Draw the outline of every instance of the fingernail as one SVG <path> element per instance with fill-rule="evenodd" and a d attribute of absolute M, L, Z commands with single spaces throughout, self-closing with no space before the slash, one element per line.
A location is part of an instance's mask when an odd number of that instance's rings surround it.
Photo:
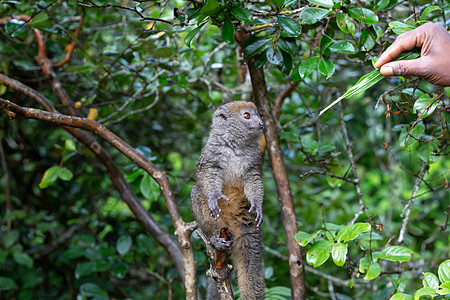
<path fill-rule="evenodd" d="M 393 75 L 393 71 L 392 67 L 388 66 L 382 66 L 380 70 L 381 74 L 385 76 L 391 76 Z"/>

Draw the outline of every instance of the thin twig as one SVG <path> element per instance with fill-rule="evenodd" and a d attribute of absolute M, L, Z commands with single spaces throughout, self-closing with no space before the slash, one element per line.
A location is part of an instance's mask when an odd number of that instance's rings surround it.
<path fill-rule="evenodd" d="M 163 22 L 168 24 L 173 25 L 173 22 L 158 18 L 146 17 L 135 7 L 134 8 L 118 5 L 110 4 L 102 5 L 98 5 L 92 2 L 93 1 L 87 1 L 91 4 L 79 3 L 80 6 L 82 6 L 94 8 L 107 8 L 109 7 L 122 9 L 132 11 L 134 12 L 141 17 L 141 20 L 152 21 L 159 22 Z"/>
<path fill-rule="evenodd" d="M 350 162 L 354 180 L 353 183 L 355 186 L 359 202 L 359 209 L 352 220 L 351 220 L 350 224 L 354 224 L 361 214 L 365 211 L 366 207 L 363 202 L 362 197 L 361 189 L 359 183 L 359 179 L 356 168 L 355 160 L 353 154 L 352 149 L 350 146 L 351 144 L 348 135 L 344 118 L 342 104 L 343 103 L 339 102 L 339 106 L 340 120 L 343 134 L 346 145 L 348 149 L 347 154 L 348 152 L 348 157 Z"/>
<path fill-rule="evenodd" d="M 420 175 L 419 175 L 413 188 L 411 197 L 406 206 L 403 208 L 401 216 L 403 217 L 404 214 L 404 216 L 403 221 L 398 240 L 397 241 L 398 244 L 402 244 L 403 242 L 407 224 L 408 224 L 412 206 L 424 177 L 429 168 L 429 166 L 426 162 L 423 167 Z"/>

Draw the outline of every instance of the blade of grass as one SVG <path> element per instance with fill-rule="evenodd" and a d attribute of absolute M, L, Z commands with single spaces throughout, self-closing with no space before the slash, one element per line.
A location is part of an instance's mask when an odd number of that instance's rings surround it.
<path fill-rule="evenodd" d="M 343 99 L 352 97 L 358 95 L 362 93 L 385 77 L 380 73 L 379 69 L 377 69 L 363 76 L 357 81 L 357 83 L 350 88 L 342 95 L 337 99 L 327 106 L 327 107 L 320 111 L 319 116 L 320 116 Z M 411 51 L 409 52 L 405 52 L 398 56 L 394 61 L 410 59 L 414 59 L 420 56 L 417 51 Z"/>

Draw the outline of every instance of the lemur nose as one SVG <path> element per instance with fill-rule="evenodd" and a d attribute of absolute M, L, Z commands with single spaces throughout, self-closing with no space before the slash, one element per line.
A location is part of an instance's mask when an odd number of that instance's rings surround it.
<path fill-rule="evenodd" d="M 262 129 L 264 126 L 264 124 L 261 120 L 259 123 L 260 128 Z"/>

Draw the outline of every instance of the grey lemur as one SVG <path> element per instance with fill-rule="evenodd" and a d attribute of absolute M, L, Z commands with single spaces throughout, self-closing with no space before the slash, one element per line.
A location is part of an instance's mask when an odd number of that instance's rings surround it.
<path fill-rule="evenodd" d="M 262 177 L 262 151 L 265 146 L 265 140 L 261 144 L 263 123 L 254 104 L 250 102 L 236 101 L 220 106 L 214 113 L 210 132 L 205 146 L 202 151 L 196 171 L 196 183 L 193 187 L 191 194 L 191 203 L 193 212 L 199 227 L 210 240 L 213 246 L 219 250 L 227 250 L 232 263 L 237 272 L 237 277 L 241 299 L 263 299 L 265 286 L 262 265 L 262 252 L 263 246 L 261 229 L 262 217 L 262 205 L 264 191 Z M 208 282 L 207 299 L 219 299 L 217 289 L 214 280 L 210 278 Z M 220 236 L 220 230 L 225 227 L 234 235 L 234 241 L 228 241 Z"/>

